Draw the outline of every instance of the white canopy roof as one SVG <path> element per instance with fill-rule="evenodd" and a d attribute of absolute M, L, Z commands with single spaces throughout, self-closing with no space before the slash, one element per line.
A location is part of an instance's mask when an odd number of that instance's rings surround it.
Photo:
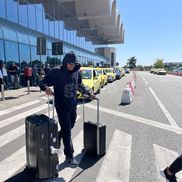
<path fill-rule="evenodd" d="M 121 42 L 122 44 L 124 39 L 123 37 L 124 35 L 121 21 L 121 17 L 116 9 L 116 0 L 60 0 L 27 0 L 30 4 L 38 3 L 42 3 L 44 7 L 46 14 L 46 18 L 52 21 L 59 20 L 64 21 L 65 27 L 68 29 L 77 30 L 79 34 L 94 42 L 95 43 L 103 44 L 112 43 L 116 43 Z M 25 4 L 25 0 L 19 0 L 19 4 Z"/>

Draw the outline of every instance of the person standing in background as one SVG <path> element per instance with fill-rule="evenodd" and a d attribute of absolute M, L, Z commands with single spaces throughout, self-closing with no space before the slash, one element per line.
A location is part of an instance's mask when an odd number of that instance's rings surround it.
<path fill-rule="evenodd" d="M 2 70 L 3 62 L 0 62 L 0 93 L 1 91 L 1 85 L 4 84 L 3 78 L 3 74 Z"/>
<path fill-rule="evenodd" d="M 7 70 L 5 64 L 3 64 L 2 70 L 4 83 L 5 84 L 5 88 L 8 89 L 8 75 Z"/>
<path fill-rule="evenodd" d="M 33 86 L 37 86 L 39 82 L 39 76 L 37 66 L 35 63 L 32 68 L 32 84 Z"/>
<path fill-rule="evenodd" d="M 50 64 L 46 64 L 44 69 L 45 77 L 51 70 L 51 69 L 49 65 Z"/>
<path fill-rule="evenodd" d="M 18 88 L 19 86 L 19 74 L 18 76 L 19 72 L 19 67 L 14 63 L 12 63 L 12 66 L 10 66 L 9 70 L 8 70 L 10 74 L 12 84 L 14 89 Z"/>

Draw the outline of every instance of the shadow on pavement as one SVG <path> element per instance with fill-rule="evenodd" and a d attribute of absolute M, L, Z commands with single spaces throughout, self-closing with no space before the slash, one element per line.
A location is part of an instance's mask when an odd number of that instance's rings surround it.
<path fill-rule="evenodd" d="M 32 90 L 31 88 L 30 92 L 40 92 L 40 90 Z M 25 90 L 27 91 L 23 91 L 27 93 L 29 91 Z"/>
<path fill-rule="evenodd" d="M 35 178 L 35 172 L 31 170 L 28 170 L 26 167 L 24 170 L 13 176 L 5 181 L 3 182 L 64 182 L 66 181 L 62 179 L 64 178 L 59 177 L 61 178 L 57 178 L 43 179 L 39 180 Z"/>
<path fill-rule="evenodd" d="M 32 170 L 28 170 L 26 167 L 24 170 L 18 173 L 5 181 L 6 182 L 65 182 L 65 180 L 61 177 L 57 177 L 48 179 L 38 180 L 35 177 L 35 172 Z M 75 179 L 80 175 L 86 170 L 96 164 L 103 156 L 98 156 L 91 154 L 89 154 L 85 153 L 83 158 L 82 159 L 80 164 L 79 165 L 80 169 L 81 167 L 81 171 L 72 178 L 69 182 L 73 181 Z M 58 170 L 61 176 L 61 171 L 69 167 L 68 163 L 64 161 L 64 162 L 60 164 L 59 163 Z M 77 161 L 83 154 L 84 153 L 82 153 L 81 153 L 76 156 L 75 157 Z"/>
<path fill-rule="evenodd" d="M 99 156 L 98 156 L 91 154 L 86 153 L 81 161 L 81 164 L 80 162 L 79 166 L 82 170 L 69 181 L 70 182 L 71 182 L 84 172 L 84 171 L 93 166 L 105 155 Z"/>
<path fill-rule="evenodd" d="M 35 177 L 35 173 L 31 171 L 30 171 L 25 168 L 24 170 L 17 174 L 6 180 L 5 182 L 36 182 Z"/>
<path fill-rule="evenodd" d="M 21 95 L 20 95 L 16 97 L 10 97 L 12 96 L 8 97 L 5 97 L 5 100 L 11 100 L 16 99 L 20 97 L 25 96 L 27 94 L 23 94 Z"/>

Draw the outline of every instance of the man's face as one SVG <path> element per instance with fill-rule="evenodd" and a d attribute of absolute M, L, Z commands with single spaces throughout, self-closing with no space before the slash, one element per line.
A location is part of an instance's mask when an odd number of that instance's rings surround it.
<path fill-rule="evenodd" d="M 67 65 L 67 69 L 68 71 L 72 71 L 74 69 L 75 65 L 74 63 L 68 63 Z"/>

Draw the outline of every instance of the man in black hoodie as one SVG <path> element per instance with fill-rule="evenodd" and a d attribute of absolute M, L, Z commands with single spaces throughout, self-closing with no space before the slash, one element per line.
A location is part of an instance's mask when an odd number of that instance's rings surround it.
<path fill-rule="evenodd" d="M 61 128 L 59 132 L 59 141 L 63 138 L 64 149 L 64 153 L 66 157 L 66 161 L 68 162 L 70 166 L 75 167 L 77 166 L 77 161 L 74 159 L 73 154 L 74 151 L 71 136 L 71 130 L 73 127 L 75 123 L 77 115 L 76 111 L 77 107 L 77 101 L 76 94 L 78 89 L 82 94 L 90 95 L 91 99 L 94 99 L 94 95 L 90 94 L 89 90 L 86 90 L 83 84 L 82 83 L 81 75 L 79 70 L 81 66 L 77 60 L 75 55 L 74 52 L 69 52 L 71 53 L 67 53 L 63 59 L 63 64 L 64 65 L 53 68 L 45 77 L 40 83 L 40 86 L 41 90 L 45 91 L 47 95 L 52 95 L 53 93 L 50 87 L 48 86 L 53 86 L 54 88 L 54 93 L 55 105 L 58 116 L 59 121 Z"/>

